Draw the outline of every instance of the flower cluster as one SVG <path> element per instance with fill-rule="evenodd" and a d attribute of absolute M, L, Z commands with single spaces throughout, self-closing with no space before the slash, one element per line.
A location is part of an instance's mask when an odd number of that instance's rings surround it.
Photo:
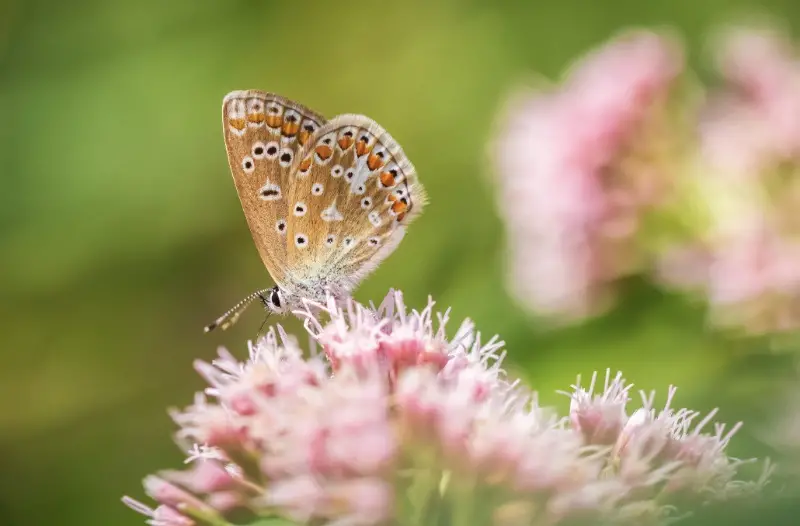
<path fill-rule="evenodd" d="M 703 295 L 716 326 L 740 329 L 751 335 L 783 333 L 800 328 L 800 222 L 795 211 L 800 203 L 800 64 L 790 41 L 774 28 L 733 27 L 723 32 L 715 42 L 716 66 L 724 81 L 716 89 L 704 89 L 684 70 L 679 46 L 672 39 L 644 31 L 617 38 L 581 60 L 558 88 L 517 98 L 495 144 L 500 212 L 507 224 L 510 292 L 536 313 L 572 320 L 598 313 L 611 302 L 619 278 L 635 273 L 650 273 L 660 284 Z"/>
<path fill-rule="evenodd" d="M 742 461 L 730 459 L 724 451 L 737 426 L 727 432 L 718 424 L 712 433 L 703 432 L 713 414 L 695 423 L 699 413 L 667 406 L 657 412 L 652 396 L 643 396 L 640 408 L 631 408 L 630 385 L 620 376 L 606 375 L 604 387 L 573 385 L 569 415 L 561 419 L 551 410 L 539 406 L 535 393 L 507 378 L 502 368 L 503 343 L 494 337 L 484 342 L 468 320 L 449 338 L 444 334 L 449 315 L 434 313 L 431 301 L 423 311 L 407 310 L 399 293 L 391 292 L 379 308 L 368 308 L 349 300 L 339 307 L 334 301 L 299 312 L 315 344 L 324 352 L 304 358 L 296 340 L 276 327 L 250 349 L 249 359 L 241 363 L 224 350 L 212 363 L 198 362 L 195 367 L 210 385 L 187 409 L 173 412 L 179 444 L 189 452 L 190 470 L 165 472 L 144 478 L 145 492 L 159 504 L 155 509 L 127 497 L 125 503 L 147 516 L 152 526 L 226 525 L 277 516 L 303 522 L 357 525 L 404 524 L 502 525 L 525 524 L 564 524 L 584 520 L 614 520 L 633 524 L 660 523 L 686 498 L 722 499 L 760 490 L 767 478 L 747 483 L 733 480 Z"/>
<path fill-rule="evenodd" d="M 511 106 L 495 146 L 499 191 L 498 208 L 506 223 L 509 248 L 509 289 L 524 306 L 537 313 L 567 318 L 578 318 L 602 311 L 613 298 L 613 281 L 642 269 L 643 262 L 642 239 L 650 211 L 669 196 L 673 146 L 663 129 L 673 117 L 668 110 L 671 96 L 684 67 L 680 49 L 671 38 L 646 31 L 626 34 L 579 61 L 563 83 L 555 88 L 517 96 Z"/>
<path fill-rule="evenodd" d="M 701 187 L 705 202 L 709 204 L 709 229 L 672 253 L 663 264 L 669 283 L 700 289 L 708 299 L 715 322 L 721 326 L 741 329 L 752 335 L 783 333 L 800 328 L 800 224 L 795 217 L 800 198 L 800 66 L 789 41 L 773 30 L 736 28 L 725 31 L 719 40 L 717 64 L 725 82 L 721 89 L 711 92 L 699 118 L 700 159 L 703 164 Z"/>

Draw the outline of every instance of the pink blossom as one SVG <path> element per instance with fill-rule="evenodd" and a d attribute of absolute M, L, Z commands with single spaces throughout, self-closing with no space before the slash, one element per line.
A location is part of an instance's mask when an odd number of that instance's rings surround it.
<path fill-rule="evenodd" d="M 241 362 L 222 349 L 217 360 L 195 364 L 210 386 L 185 410 L 172 413 L 181 428 L 177 434 L 194 465 L 184 472 L 168 471 L 145 478 L 145 492 L 162 505 L 154 510 L 129 498 L 124 501 L 157 526 L 224 525 L 227 514 L 277 515 L 294 520 L 356 525 L 417 524 L 445 509 L 467 509 L 477 503 L 500 522 L 522 517 L 536 524 L 556 525 L 580 518 L 609 520 L 636 517 L 662 518 L 671 504 L 663 491 L 698 490 L 723 499 L 735 485 L 737 498 L 746 492 L 732 482 L 738 465 L 723 452 L 732 433 L 701 434 L 704 421 L 690 432 L 688 426 L 696 414 L 687 410 L 652 412 L 652 398 L 628 418 L 629 386 L 620 375 L 607 377 L 601 393 L 594 376 L 589 389 L 574 386 L 570 417 L 558 417 L 553 411 L 539 406 L 536 394 L 505 376 L 503 343 L 496 337 L 483 340 L 470 321 L 464 321 L 451 339 L 446 336 L 448 313 L 435 313 L 432 300 L 420 311 L 407 309 L 400 293 L 391 292 L 381 306 L 368 308 L 350 299 L 338 305 L 333 300 L 298 311 L 312 338 L 322 346 L 326 356 L 305 357 L 295 340 L 276 327 L 250 348 L 248 357 Z M 232 430 L 213 444 L 201 442 L 220 429 Z M 482 514 L 469 518 L 476 524 L 486 524 Z"/>
<path fill-rule="evenodd" d="M 508 118 L 496 140 L 495 157 L 500 192 L 498 206 L 506 225 L 509 250 L 509 291 L 525 306 L 534 311 L 567 319 L 584 317 L 605 309 L 613 297 L 613 281 L 641 269 L 642 257 L 639 239 L 644 214 L 662 200 L 668 180 L 668 167 L 659 164 L 665 138 L 657 134 L 665 103 L 683 66 L 679 48 L 668 37 L 640 31 L 620 37 L 578 62 L 562 85 L 552 90 L 521 96 L 509 106 Z M 636 160 L 643 154 L 648 162 Z"/>

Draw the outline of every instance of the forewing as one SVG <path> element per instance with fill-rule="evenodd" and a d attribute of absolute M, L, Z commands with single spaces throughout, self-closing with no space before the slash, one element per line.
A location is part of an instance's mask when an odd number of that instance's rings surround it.
<path fill-rule="evenodd" d="M 287 256 L 286 247 L 288 198 L 291 168 L 299 151 L 326 121 L 321 115 L 295 102 L 275 94 L 252 90 L 231 92 L 223 100 L 223 127 L 228 159 L 233 178 L 248 225 L 259 253 L 270 274 L 277 283 L 282 283 L 285 278 Z"/>
<path fill-rule="evenodd" d="M 319 129 L 300 153 L 294 167 L 289 195 L 287 254 L 288 272 L 297 281 L 325 281 L 334 288 L 350 290 L 392 252 L 403 237 L 407 225 L 421 212 L 426 200 L 425 193 L 414 168 L 397 142 L 373 120 L 361 115 L 342 115 L 334 118 Z"/>

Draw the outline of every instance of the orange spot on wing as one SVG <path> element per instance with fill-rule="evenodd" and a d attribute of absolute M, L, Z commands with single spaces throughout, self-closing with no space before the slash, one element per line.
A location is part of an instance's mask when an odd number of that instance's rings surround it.
<path fill-rule="evenodd" d="M 282 130 L 282 135 L 289 137 L 291 137 L 297 134 L 300 128 L 299 123 L 295 122 L 286 121 L 283 125 Z"/>
<path fill-rule="evenodd" d="M 373 153 L 368 156 L 367 164 L 370 170 L 372 171 L 376 170 L 380 168 L 385 164 L 382 158 Z"/>
<path fill-rule="evenodd" d="M 308 131 L 304 129 L 304 130 L 299 131 L 298 136 L 297 134 L 297 139 L 300 144 L 300 145 L 304 145 L 308 140 L 311 135 L 312 132 Z"/>
<path fill-rule="evenodd" d="M 264 113 L 258 112 L 260 113 L 256 113 L 248 114 L 247 117 L 247 121 L 251 123 L 258 124 L 263 123 L 266 117 Z"/>
<path fill-rule="evenodd" d="M 331 147 L 323 144 L 316 147 L 315 150 L 316 154 L 323 160 L 326 160 L 332 156 L 333 152 Z"/>
<path fill-rule="evenodd" d="M 398 214 L 396 219 L 398 223 L 399 222 L 402 221 L 405 216 L 405 213 L 402 213 Z"/>
<path fill-rule="evenodd" d="M 394 202 L 399 198 L 394 194 L 389 194 L 387 198 L 387 201 L 390 202 Z"/>
<path fill-rule="evenodd" d="M 265 118 L 267 126 L 271 128 L 280 128 L 283 122 L 283 119 L 281 115 L 269 115 Z"/>
<path fill-rule="evenodd" d="M 299 165 L 299 169 L 301 172 L 305 172 L 309 170 L 311 166 L 312 162 L 312 158 L 310 156 L 303 159 Z"/>
<path fill-rule="evenodd" d="M 404 214 L 407 210 L 408 206 L 407 205 L 403 200 L 400 200 L 393 203 L 391 208 L 393 212 L 399 215 Z"/>
<path fill-rule="evenodd" d="M 243 130 L 246 126 L 246 122 L 245 119 L 239 118 L 232 118 L 234 119 L 229 119 L 229 125 L 235 129 L 239 130 Z"/>
<path fill-rule="evenodd" d="M 391 172 L 386 171 L 380 174 L 380 180 L 384 187 L 389 187 L 394 186 L 395 182 L 394 177 Z"/>
<path fill-rule="evenodd" d="M 338 144 L 340 148 L 344 151 L 348 150 L 353 144 L 355 142 L 353 138 L 348 136 L 343 136 L 338 140 Z"/>
<path fill-rule="evenodd" d="M 367 153 L 370 149 L 365 141 L 359 140 L 359 141 L 356 146 L 356 152 L 358 157 L 360 157 Z"/>

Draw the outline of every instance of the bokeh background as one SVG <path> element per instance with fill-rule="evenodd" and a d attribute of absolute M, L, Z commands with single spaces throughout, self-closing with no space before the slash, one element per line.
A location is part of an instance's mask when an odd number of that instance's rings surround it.
<path fill-rule="evenodd" d="M 707 410 L 720 405 L 722 420 L 747 422 L 731 449 L 736 456 L 776 455 L 761 439 L 780 406 L 780 391 L 794 376 L 792 356 L 743 347 L 706 329 L 702 309 L 636 280 L 625 284 L 624 302 L 609 315 L 576 327 L 555 329 L 520 312 L 504 290 L 503 229 L 498 217 L 486 151 L 505 97 L 536 72 L 555 79 L 572 59 L 628 26 L 672 27 L 685 36 L 690 66 L 702 77 L 709 70 L 705 36 L 717 25 L 757 7 L 798 30 L 800 6 L 795 0 L 548 1 L 415 1 L 351 4 L 346 3 L 191 0 L 122 2 L 118 0 L 4 0 L 0 4 L 0 478 L 0 525 L 141 525 L 143 519 L 120 504 L 122 493 L 141 497 L 140 480 L 146 473 L 180 464 L 184 456 L 170 441 L 173 426 L 164 409 L 187 404 L 202 384 L 190 366 L 195 358 L 210 359 L 220 344 L 241 355 L 262 321 L 262 313 L 250 312 L 229 332 L 204 336 L 201 328 L 245 295 L 271 283 L 253 245 L 228 171 L 221 131 L 220 102 L 227 91 L 257 87 L 296 99 L 329 117 L 344 112 L 364 113 L 378 120 L 401 142 L 428 188 L 432 203 L 392 257 L 356 292 L 357 299 L 379 301 L 390 286 L 404 290 L 408 305 L 421 307 L 429 293 L 458 320 L 471 316 L 486 335 L 500 334 L 508 343 L 510 367 L 540 390 L 542 401 L 566 408 L 569 400 L 553 392 L 596 370 L 620 370 L 640 388 L 665 393 L 669 384 L 679 385 L 677 404 Z M 778 521 L 792 510 L 762 511 L 762 518 Z M 302 331 L 297 321 L 285 320 L 290 331 Z"/>

